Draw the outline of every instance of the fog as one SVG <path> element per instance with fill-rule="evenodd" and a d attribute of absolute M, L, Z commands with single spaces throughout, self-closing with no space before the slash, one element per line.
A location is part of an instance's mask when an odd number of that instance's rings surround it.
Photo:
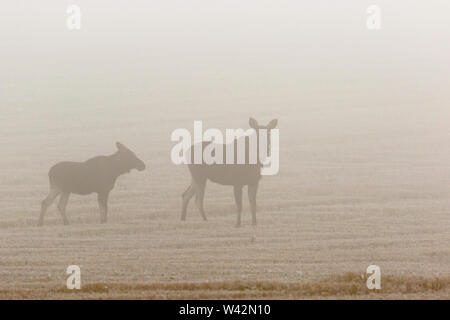
<path fill-rule="evenodd" d="M 200 108 L 214 108 L 218 104 L 225 104 L 227 108 L 238 107 L 240 100 L 251 98 L 254 104 L 283 110 L 294 105 L 296 110 L 313 107 L 312 102 L 338 103 L 344 99 L 355 106 L 374 107 L 378 104 L 409 104 L 411 109 L 428 110 L 420 104 L 434 105 L 448 101 L 449 66 L 448 61 L 450 30 L 448 19 L 450 7 L 447 1 L 381 1 L 377 3 L 382 10 L 382 30 L 372 32 L 366 28 L 366 10 L 371 1 L 316 1 L 312 4 L 301 4 L 297 1 L 80 1 L 75 4 L 81 8 L 82 28 L 78 32 L 66 29 L 66 8 L 70 2 L 52 1 L 37 2 L 19 1 L 4 1 L 0 15 L 2 104 L 18 103 L 29 108 L 72 108 L 77 106 L 118 105 L 130 107 L 144 101 L 156 111 L 176 102 L 181 109 L 184 100 L 197 101 Z M 210 106 L 202 106 L 207 98 Z"/>
<path fill-rule="evenodd" d="M 418 275 L 448 274 L 450 263 L 444 235 L 449 232 L 450 136 L 450 2 L 446 0 L 311 1 L 259 0 L 75 1 L 45 1 L 3 0 L 0 9 L 0 228 L 4 235 L 1 249 L 9 267 L 0 271 L 0 289 L 11 283 L 25 287 L 29 278 L 12 274 L 17 262 L 9 250 L 19 243 L 41 257 L 55 273 L 69 259 L 63 251 L 46 252 L 45 246 L 72 239 L 73 234 L 89 242 L 91 234 L 83 231 L 89 226 L 97 228 L 96 201 L 74 197 L 67 210 L 74 229 L 62 229 L 58 215 L 49 211 L 47 235 L 35 228 L 39 204 L 48 190 L 47 170 L 56 162 L 64 160 L 83 161 L 95 155 L 114 153 L 116 140 L 126 144 L 147 164 L 147 171 L 121 177 L 111 201 L 110 231 L 102 226 L 92 232 L 102 242 L 124 237 L 123 247 L 106 251 L 96 242 L 89 254 L 82 252 L 69 257 L 93 265 L 96 258 L 110 259 L 111 271 L 100 262 L 94 269 L 91 281 L 115 279 L 116 269 L 151 281 L 236 279 L 242 270 L 225 264 L 234 257 L 244 266 L 254 264 L 256 268 L 241 272 L 250 278 L 294 281 L 296 269 L 291 259 L 302 261 L 307 280 L 349 270 L 357 273 L 376 261 L 385 261 L 384 270 L 396 274 L 413 271 Z M 206 202 L 209 225 L 202 225 L 193 204 L 188 213 L 188 227 L 179 221 L 180 196 L 191 180 L 185 166 L 175 166 L 170 159 L 170 133 L 177 128 L 193 129 L 194 120 L 204 121 L 204 128 L 248 128 L 249 116 L 264 124 L 276 118 L 280 132 L 280 174 L 263 180 L 258 199 L 260 223 L 251 243 L 261 250 L 249 258 L 246 244 L 232 242 L 246 238 L 250 232 L 231 229 L 235 213 L 231 188 L 208 184 Z M 368 6 L 374 4 L 381 8 L 381 30 L 369 30 L 366 25 Z M 67 29 L 67 7 L 73 3 L 81 8 L 81 30 Z M 121 265 L 121 254 L 131 263 L 140 257 L 153 271 L 136 271 L 132 265 Z M 380 250 L 368 254 L 348 245 L 348 239 L 368 247 L 382 241 Z M 216 263 L 219 268 L 205 271 L 191 259 L 195 257 Z M 279 268 L 267 267 L 266 261 L 278 260 Z M 172 262 L 172 251 L 165 246 L 173 246 L 179 260 Z M 203 249 L 224 249 L 221 254 Z M 250 214 L 243 212 L 244 226 Z M 125 276 L 119 281 L 134 282 Z"/>
<path fill-rule="evenodd" d="M 0 15 L 0 77 L 1 135 L 7 136 L 26 131 L 38 134 L 59 126 L 66 128 L 95 127 L 102 121 L 114 126 L 116 117 L 122 118 L 124 113 L 150 127 L 155 123 L 168 124 L 165 132 L 143 131 L 143 135 L 157 134 L 159 141 L 169 143 L 168 133 L 176 128 L 189 126 L 196 120 L 216 119 L 207 125 L 219 127 L 245 127 L 249 116 L 269 118 L 278 117 L 284 121 L 285 135 L 294 139 L 306 134 L 313 138 L 318 135 L 334 136 L 342 132 L 349 136 L 362 129 L 372 134 L 401 133 L 407 135 L 412 131 L 432 131 L 441 136 L 447 134 L 450 119 L 448 86 L 450 78 L 448 56 L 450 49 L 449 3 L 445 1 L 380 1 L 382 30 L 368 30 L 366 25 L 368 1 L 316 1 L 312 4 L 301 4 L 297 1 L 80 1 L 76 3 L 81 9 L 81 30 L 69 30 L 66 26 L 68 2 L 54 1 L 37 2 L 9 1 L 3 3 Z M 181 122 L 167 123 L 181 116 Z"/>

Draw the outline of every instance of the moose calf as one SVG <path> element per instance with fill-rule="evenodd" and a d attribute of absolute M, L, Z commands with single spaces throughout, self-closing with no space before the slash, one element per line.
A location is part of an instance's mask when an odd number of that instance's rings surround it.
<path fill-rule="evenodd" d="M 62 162 L 58 163 L 51 168 L 49 172 L 50 191 L 46 199 L 42 201 L 39 225 L 42 226 L 45 213 L 59 194 L 60 196 L 58 208 L 65 225 L 69 223 L 65 212 L 70 193 L 85 195 L 97 193 L 100 210 L 100 219 L 102 223 L 107 223 L 108 197 L 110 192 L 114 187 L 116 179 L 121 175 L 128 172 L 132 169 L 136 169 L 142 172 L 145 168 L 145 164 L 130 150 L 122 144 L 117 142 L 117 152 L 109 156 L 98 156 L 90 159 L 84 162 Z"/>

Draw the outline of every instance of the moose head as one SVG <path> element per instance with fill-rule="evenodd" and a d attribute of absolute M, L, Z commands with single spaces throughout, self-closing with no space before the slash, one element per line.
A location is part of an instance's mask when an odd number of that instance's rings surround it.
<path fill-rule="evenodd" d="M 122 144 L 123 143 L 117 142 L 116 143 L 117 151 L 115 155 L 119 163 L 121 168 L 125 172 L 129 172 L 133 169 L 135 169 L 139 171 L 143 171 L 146 167 L 144 162 L 136 156 L 134 152 L 133 152 Z"/>
<path fill-rule="evenodd" d="M 266 138 L 267 144 L 267 155 L 271 154 L 271 130 L 276 128 L 278 122 L 277 118 L 270 121 L 267 125 L 259 125 L 257 121 L 253 118 L 249 118 L 249 126 L 255 130 L 257 135 L 258 143 L 258 149 L 259 147 L 260 130 L 266 130 L 267 134 L 267 140 Z"/>

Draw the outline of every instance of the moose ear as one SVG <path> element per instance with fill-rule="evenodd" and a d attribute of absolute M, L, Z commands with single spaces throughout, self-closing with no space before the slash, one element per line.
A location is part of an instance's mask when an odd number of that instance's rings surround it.
<path fill-rule="evenodd" d="M 122 150 L 126 149 L 124 145 L 119 142 L 116 142 L 116 146 L 118 150 Z"/>
<path fill-rule="evenodd" d="M 277 125 L 278 120 L 276 119 L 272 119 L 274 120 L 271 120 L 267 126 L 268 129 L 272 129 L 276 127 Z"/>
<path fill-rule="evenodd" d="M 250 118 L 249 120 L 249 124 L 251 128 L 256 129 L 258 129 L 259 126 L 257 122 L 254 118 Z"/>

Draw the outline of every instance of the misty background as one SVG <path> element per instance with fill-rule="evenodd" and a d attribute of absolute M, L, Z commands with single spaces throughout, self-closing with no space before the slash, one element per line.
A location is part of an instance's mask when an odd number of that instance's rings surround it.
<path fill-rule="evenodd" d="M 446 0 L 396 0 L 296 1 L 276 0 L 106 1 L 102 0 L 46 1 L 2 0 L 0 8 L 0 295 L 10 297 L 11 287 L 18 297 L 68 297 L 58 290 L 66 279 L 65 268 L 72 263 L 81 266 L 84 281 L 101 290 L 86 293 L 105 297 L 135 296 L 126 285 L 157 282 L 262 280 L 296 282 L 353 272 L 358 280 L 369 264 L 380 264 L 383 274 L 427 277 L 450 274 L 449 226 L 450 190 L 450 2 Z M 192 202 L 185 223 L 180 222 L 181 194 L 190 183 L 188 169 L 171 163 L 171 132 L 179 127 L 192 131 L 194 120 L 203 120 L 203 128 L 248 128 L 249 116 L 264 124 L 277 117 L 280 131 L 280 173 L 262 179 L 258 193 L 258 227 L 251 229 L 248 202 L 244 192 L 243 228 L 233 228 L 236 216 L 232 188 L 207 183 L 205 202 L 208 223 L 204 223 Z M 40 205 L 48 190 L 48 169 L 58 161 L 83 161 L 94 156 L 114 153 L 116 140 L 122 142 L 147 164 L 147 170 L 120 177 L 110 197 L 108 225 L 100 225 L 95 196 L 71 196 L 67 215 L 72 224 L 64 227 L 55 207 L 49 210 L 44 228 L 36 227 Z M 81 30 L 67 30 L 67 8 L 71 4 L 81 7 Z M 381 30 L 367 30 L 367 8 L 376 3 L 381 9 Z M 117 296 L 100 288 L 117 281 Z M 248 298 L 261 297 L 258 292 Z M 220 288 L 217 298 L 224 297 Z"/>
<path fill-rule="evenodd" d="M 448 152 L 450 113 L 449 102 L 450 4 L 446 1 L 377 1 L 381 9 L 382 30 L 368 30 L 366 25 L 368 1 L 317 1 L 307 4 L 290 1 L 80 1 L 75 3 L 63 1 L 7 1 L 2 3 L 0 13 L 0 138 L 3 154 L 38 159 L 44 152 L 58 150 L 55 161 L 77 155 L 78 160 L 113 149 L 113 141 L 121 140 L 132 147 L 143 146 L 135 152 L 148 155 L 147 162 L 158 157 L 161 163 L 170 161 L 170 131 L 180 127 L 192 128 L 193 120 L 204 120 L 206 127 L 228 128 L 247 127 L 248 116 L 253 116 L 262 123 L 278 116 L 281 133 L 281 169 L 288 167 L 282 156 L 289 153 L 288 144 L 300 145 L 300 152 L 295 155 L 300 167 L 308 147 L 326 139 L 361 142 L 364 146 L 347 151 L 358 153 L 401 153 L 401 157 L 416 157 L 417 153 L 429 155 L 429 173 L 435 172 L 437 157 Z M 71 3 L 81 7 L 81 30 L 68 30 L 66 9 Z M 438 177 L 425 175 L 431 179 L 449 179 L 448 165 L 439 161 Z M 386 146 L 393 140 L 398 141 L 393 149 Z M 318 151 L 328 157 L 327 150 Z"/>

